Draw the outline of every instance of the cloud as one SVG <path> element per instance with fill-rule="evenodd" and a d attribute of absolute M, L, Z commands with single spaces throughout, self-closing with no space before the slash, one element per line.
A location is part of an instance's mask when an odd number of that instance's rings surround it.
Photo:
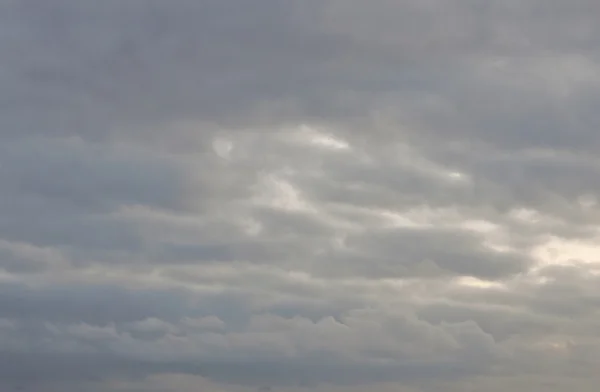
<path fill-rule="evenodd" d="M 598 363 L 598 267 L 597 160 L 598 6 L 591 0 L 570 1 L 363 1 L 235 0 L 94 2 L 26 0 L 0 4 L 0 373 L 0 390 L 45 391 L 231 391 L 314 391 L 361 390 L 418 392 L 477 389 L 592 390 Z"/>

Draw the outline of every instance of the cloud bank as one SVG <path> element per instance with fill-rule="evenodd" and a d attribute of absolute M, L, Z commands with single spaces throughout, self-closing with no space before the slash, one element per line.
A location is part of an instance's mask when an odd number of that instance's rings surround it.
<path fill-rule="evenodd" d="M 596 1 L 346 0 L 206 0 L 54 1 L 5 1 L 0 8 L 0 388 L 9 391 L 304 391 L 382 391 L 422 392 L 526 389 L 534 391 L 595 390 L 599 357 L 600 254 L 596 248 L 600 235 L 597 180 L 600 170 L 597 106 L 600 102 L 599 6 Z"/>

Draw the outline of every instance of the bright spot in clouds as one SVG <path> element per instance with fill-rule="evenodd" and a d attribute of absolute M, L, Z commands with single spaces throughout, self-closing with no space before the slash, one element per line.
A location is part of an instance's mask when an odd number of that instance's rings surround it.
<path fill-rule="evenodd" d="M 216 154 L 221 158 L 225 159 L 229 159 L 232 151 L 233 149 L 233 144 L 231 141 L 224 139 L 215 139 L 213 142 L 213 148 Z"/>
<path fill-rule="evenodd" d="M 327 150 L 336 151 L 340 151 L 349 150 L 350 148 L 349 144 L 345 141 L 337 138 L 329 134 L 307 125 L 302 125 L 296 130 L 285 130 L 282 135 L 284 138 L 289 140 L 294 143 L 303 144 Z"/>

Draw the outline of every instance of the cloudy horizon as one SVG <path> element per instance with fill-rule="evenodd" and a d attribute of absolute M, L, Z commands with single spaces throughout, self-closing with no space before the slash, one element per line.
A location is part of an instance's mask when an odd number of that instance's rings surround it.
<path fill-rule="evenodd" d="M 32 392 L 276 392 L 350 392 L 595 391 L 600 363 L 600 212 L 598 205 L 600 98 L 600 3 L 592 0 L 102 0 L 5 0 L 0 7 L 0 390 Z"/>

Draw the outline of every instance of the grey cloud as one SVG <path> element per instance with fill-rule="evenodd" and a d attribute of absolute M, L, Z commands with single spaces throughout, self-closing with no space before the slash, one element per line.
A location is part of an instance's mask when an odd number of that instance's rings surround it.
<path fill-rule="evenodd" d="M 116 151 L 98 146 L 88 145 L 76 140 L 62 142 L 55 140 L 40 139 L 17 143 L 10 143 L 3 146 L 4 151 L 0 163 L 3 167 L 2 176 L 8 190 L 13 190 L 23 196 L 36 197 L 81 208 L 88 211 L 106 211 L 116 203 L 127 204 L 149 204 L 164 208 L 175 207 L 181 182 L 181 172 L 174 163 L 152 156 L 144 156 L 134 151 Z"/>
<path fill-rule="evenodd" d="M 178 373 L 216 390 L 245 391 L 267 386 L 292 392 L 364 388 L 415 392 L 470 389 L 590 390 L 597 365 L 597 258 L 592 246 L 597 240 L 597 151 L 598 5 L 591 0 L 462 1 L 329 0 L 318 2 L 261 0 L 250 2 L 238 0 L 91 2 L 25 0 L 0 4 L 0 367 L 0 387 L 28 390 L 180 390 L 193 384 L 169 378 Z"/>
<path fill-rule="evenodd" d="M 74 133 L 100 139 L 112 128 L 136 127 L 189 117 L 218 119 L 249 107 L 260 95 L 262 102 L 285 97 L 291 90 L 286 84 L 297 86 L 310 75 L 310 67 L 293 67 L 307 58 L 327 56 L 318 40 L 312 39 L 312 45 L 304 45 L 301 30 L 294 28 L 293 2 L 262 1 L 252 5 L 238 1 L 226 4 L 213 1 L 194 3 L 185 1 L 168 5 L 161 2 L 132 2 L 125 6 L 117 2 L 108 2 L 101 5 L 79 4 L 66 0 L 48 8 L 36 1 L 7 6 L 6 19 L 18 19 L 30 26 L 20 38 L 33 50 L 22 54 L 5 39 L 5 48 L 15 53 L 6 64 L 18 82 L 6 81 L 7 88 L 19 100 L 27 100 L 26 105 L 20 104 L 6 132 L 19 125 L 13 132 L 27 131 L 61 134 Z M 26 119 L 24 109 L 38 109 L 37 124 Z M 56 118 L 56 105 L 72 112 L 67 118 Z M 8 22 L 8 33 L 18 34 L 22 27 Z M 290 73 L 285 70 L 289 67 L 297 70 Z M 264 55 L 269 55 L 269 61 L 264 61 Z M 253 48 L 246 47 L 249 39 Z M 54 102 L 52 107 L 45 102 Z"/>
<path fill-rule="evenodd" d="M 136 1 L 125 7 L 112 2 L 101 5 L 76 5 L 66 0 L 46 13 L 37 2 L 8 7 L 7 18 L 12 14 L 35 25 L 27 34 L 28 44 L 37 48 L 27 56 L 15 56 L 10 68 L 38 92 L 57 94 L 56 82 L 63 88 L 70 86 L 86 98 L 63 106 L 73 108 L 69 122 L 85 118 L 84 128 L 95 128 L 94 122 L 110 127 L 112 121 L 140 123 L 190 117 L 221 120 L 255 109 L 260 102 L 275 103 L 274 110 L 266 114 L 286 117 L 286 110 L 276 109 L 277 102 L 288 102 L 298 107 L 292 119 L 306 113 L 321 117 L 353 117 L 352 110 L 368 115 L 384 90 L 406 95 L 440 96 L 469 117 L 478 108 L 481 120 L 464 130 L 493 138 L 513 136 L 506 120 L 522 124 L 522 131 L 534 136 L 526 118 L 547 119 L 555 113 L 553 108 L 542 109 L 545 115 L 514 118 L 517 109 L 522 112 L 524 101 L 503 100 L 514 108 L 499 122 L 490 117 L 501 113 L 489 104 L 489 116 L 481 105 L 498 92 L 499 86 L 487 87 L 456 64 L 432 69 L 429 53 L 449 60 L 456 43 L 467 43 L 471 53 L 490 50 L 489 45 L 504 35 L 540 39 L 558 30 L 550 29 L 554 20 L 579 28 L 581 37 L 574 36 L 568 44 L 588 42 L 595 37 L 591 16 L 594 2 L 583 1 L 564 12 L 557 3 L 533 1 L 519 7 L 496 2 L 486 6 L 461 2 L 433 2 L 427 5 L 381 1 L 368 6 L 358 2 L 327 1 L 322 5 L 304 5 L 291 1 L 283 3 L 263 0 L 251 6 L 239 1 L 223 4 L 211 1 L 194 4 L 184 2 L 168 6 L 158 2 L 143 5 Z M 33 67 L 49 75 L 62 74 L 76 79 L 67 83 L 58 79 L 27 76 Z M 525 44 L 525 49 L 561 50 L 560 41 L 554 48 L 550 42 Z M 418 119 L 424 127 L 437 113 L 425 113 Z M 523 50 L 521 43 L 510 39 L 501 46 Z M 376 45 L 389 39 L 404 40 L 400 46 Z M 507 124 L 500 136 L 496 129 L 485 130 L 496 123 Z M 504 88 L 507 99 L 521 90 Z M 540 23 L 532 16 L 536 8 L 541 12 Z M 472 21 L 480 27 L 474 30 L 465 21 Z M 454 122 L 442 116 L 446 128 Z M 425 81 L 415 89 L 415 79 Z M 45 39 L 52 43 L 42 51 Z M 418 53 L 411 47 L 425 46 Z M 369 47 L 360 37 L 368 37 Z M 453 126 L 453 134 L 461 131 Z M 55 119 L 46 126 L 58 123 Z"/>
<path fill-rule="evenodd" d="M 242 331 L 222 334 L 179 332 L 179 339 L 172 333 L 141 336 L 130 332 L 120 332 L 112 327 L 104 327 L 81 324 L 66 325 L 47 323 L 43 326 L 23 325 L 19 334 L 33 334 L 25 340 L 13 337 L 13 345 L 23 342 L 24 347 L 19 347 L 9 355 L 25 363 L 32 360 L 32 367 L 13 373 L 9 379 L 25 379 L 35 373 L 37 378 L 29 381 L 48 382 L 64 376 L 67 369 L 77 372 L 80 377 L 107 377 L 113 375 L 141 376 L 175 371 L 201 375 L 220 381 L 259 385 L 268 380 L 271 385 L 311 385 L 323 382 L 362 384 L 377 380 L 394 380 L 400 377 L 408 381 L 426 378 L 431 372 L 457 378 L 477 369 L 451 359 L 422 361 L 412 359 L 410 355 L 429 355 L 412 342 L 403 341 L 402 334 L 407 334 L 436 350 L 435 345 L 455 336 L 458 342 L 458 354 L 474 355 L 481 360 L 489 356 L 486 348 L 479 352 L 478 346 L 487 344 L 485 336 L 476 329 L 471 332 L 461 327 L 432 327 L 405 316 L 385 321 L 380 327 L 357 314 L 346 319 L 348 326 L 324 318 L 316 323 L 296 317 L 291 319 L 267 318 L 254 327 L 250 326 Z M 386 346 L 386 340 L 359 343 L 357 348 L 367 357 L 350 362 L 340 358 L 334 351 L 340 344 L 351 343 L 350 339 L 363 339 L 376 330 L 391 339 L 397 353 Z M 280 350 L 284 341 L 299 351 L 294 358 L 281 357 Z M 397 360 L 387 364 L 369 360 L 371 355 L 400 356 Z M 55 355 L 56 361 L 46 367 L 48 349 Z M 188 340 L 183 347 L 176 341 L 182 338 Z M 18 360 L 10 366 L 21 368 Z M 38 348 L 33 350 L 26 348 L 33 344 Z M 181 330 L 180 326 L 174 323 L 173 328 Z M 227 340 L 232 340 L 230 344 L 222 345 Z"/>
<path fill-rule="evenodd" d="M 26 141 L 5 143 L 0 161 L 0 177 L 4 188 L 0 195 L 2 218 L 0 222 L 0 231 L 4 239 L 41 246 L 69 247 L 75 249 L 99 250 L 140 249 L 141 239 L 127 222 L 119 221 L 118 217 L 109 215 L 125 205 L 147 205 L 159 208 L 174 209 L 181 208 L 182 171 L 175 164 L 153 156 L 136 155 L 134 151 L 120 151 L 86 144 L 80 140 L 58 140 L 34 138 Z"/>
<path fill-rule="evenodd" d="M 185 296 L 177 293 L 162 293 L 158 291 L 136 291 L 117 286 L 97 287 L 82 285 L 56 287 L 35 290 L 22 285 L 15 285 L 4 284 L 1 290 L 2 294 L 0 300 L 0 314 L 4 317 L 18 319 L 29 319 L 39 322 L 47 321 L 74 322 L 86 322 L 94 324 L 103 324 L 119 321 L 133 321 L 157 316 L 168 319 L 181 317 L 186 313 Z"/>
<path fill-rule="evenodd" d="M 349 246 L 362 253 L 364 261 L 372 272 L 376 270 L 379 262 L 386 263 L 380 266 L 379 276 L 410 276 L 418 265 L 424 263 L 431 263 L 439 268 L 439 273 L 446 273 L 464 275 L 471 275 L 482 278 L 493 279 L 521 272 L 527 269 L 530 261 L 525 258 L 516 256 L 499 254 L 480 245 L 476 236 L 448 230 L 427 230 L 421 231 L 408 229 L 406 230 L 391 230 L 372 233 L 362 236 L 352 237 L 348 239 Z M 378 255 L 369 263 L 369 255 Z"/>

